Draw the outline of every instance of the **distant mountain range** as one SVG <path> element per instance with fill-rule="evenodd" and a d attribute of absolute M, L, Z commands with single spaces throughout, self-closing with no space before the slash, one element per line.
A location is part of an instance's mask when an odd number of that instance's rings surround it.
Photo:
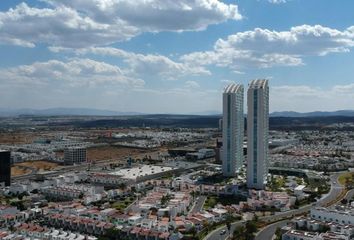
<path fill-rule="evenodd" d="M 0 116 L 4 116 L 11 117 L 23 115 L 46 116 L 113 116 L 136 115 L 143 115 L 143 113 L 133 112 L 121 112 L 108 110 L 104 110 L 87 108 L 58 108 L 40 109 L 42 110 L 34 109 L 26 109 L 28 108 L 20 109 L 12 109 L 0 108 Z"/>
<path fill-rule="evenodd" d="M 270 116 L 273 117 L 320 117 L 339 116 L 343 116 L 354 117 L 354 110 L 341 110 L 337 111 L 331 111 L 333 112 L 325 111 L 318 111 L 303 113 L 291 111 L 275 112 L 271 113 Z"/>
<path fill-rule="evenodd" d="M 35 109 L 24 108 L 22 109 L 14 109 L 0 108 L 0 117 L 14 117 L 23 115 L 46 116 L 125 116 L 144 115 L 148 115 L 143 113 L 137 112 L 123 112 L 117 111 L 96 109 L 90 108 L 61 108 Z M 332 112 L 322 111 L 318 111 L 303 113 L 292 111 L 272 112 L 269 117 L 320 117 L 337 116 L 354 117 L 354 110 L 341 110 Z M 221 115 L 221 113 L 217 111 L 206 111 L 202 112 L 198 112 L 186 114 L 189 115 L 199 115 L 208 116 Z M 164 115 L 170 115 L 169 113 Z"/>
<path fill-rule="evenodd" d="M 211 110 L 209 111 L 194 112 L 188 114 L 195 115 L 206 116 L 217 115 L 221 115 L 221 112 L 220 111 L 216 111 Z"/>
<path fill-rule="evenodd" d="M 320 117 L 339 116 L 350 117 L 354 117 L 354 110 L 340 110 L 338 111 L 319 111 L 300 113 L 302 112 L 288 111 L 283 111 L 270 113 L 270 117 Z M 221 115 L 221 112 L 215 111 L 206 111 L 204 112 L 199 112 L 191 113 L 194 115 Z"/>

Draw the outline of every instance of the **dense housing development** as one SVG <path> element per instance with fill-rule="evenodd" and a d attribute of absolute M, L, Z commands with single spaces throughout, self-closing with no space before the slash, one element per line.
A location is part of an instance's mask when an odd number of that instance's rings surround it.
<path fill-rule="evenodd" d="M 164 127 L 156 126 L 113 127 L 75 128 L 68 131 L 58 131 L 58 126 L 51 128 L 33 120 L 31 125 L 35 130 L 17 129 L 20 120 L 16 119 L 13 128 L 19 136 L 26 133 L 26 138 L 18 142 L 1 144 L 0 148 L 7 149 L 1 153 L 1 175 L 3 183 L 0 188 L 0 239 L 57 239 L 71 240 L 104 239 L 159 240 L 240 239 L 246 235 L 251 239 L 270 239 L 269 234 L 283 240 L 323 239 L 352 240 L 354 235 L 353 220 L 354 153 L 352 132 L 334 125 L 326 126 L 328 130 L 284 128 L 269 129 L 269 90 L 268 80 L 255 80 L 250 82 L 247 91 L 247 114 L 244 116 L 244 93 L 242 84 L 229 84 L 222 94 L 224 114 L 215 116 L 214 125 L 202 128 L 184 127 L 187 117 L 177 116 L 178 120 L 184 122 L 181 126 Z M 63 129 L 74 119 L 67 117 L 56 123 Z M 210 117 L 202 117 L 200 121 L 210 121 Z M 194 116 L 189 116 L 191 122 L 196 121 Z M 161 125 L 171 120 L 163 119 Z"/>

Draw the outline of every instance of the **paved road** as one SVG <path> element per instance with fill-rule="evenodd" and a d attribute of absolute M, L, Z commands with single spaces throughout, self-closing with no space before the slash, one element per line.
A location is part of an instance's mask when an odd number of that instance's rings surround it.
<path fill-rule="evenodd" d="M 344 172 L 338 172 L 340 173 L 335 173 L 330 176 L 330 180 L 331 188 L 328 194 L 324 195 L 316 204 L 316 206 L 324 206 L 334 201 L 340 194 L 344 188 L 343 187 L 338 181 L 338 177 Z"/>
<path fill-rule="evenodd" d="M 259 217 L 259 221 L 260 220 L 267 222 L 271 222 L 281 220 L 285 218 L 288 218 L 296 215 L 305 213 L 309 211 L 312 206 L 313 205 L 308 205 L 298 209 L 284 212 L 280 212 L 273 215 L 263 217 Z M 225 226 L 216 230 L 210 234 L 205 238 L 203 239 L 208 240 L 225 240 L 228 236 L 227 234 L 223 235 L 220 234 L 222 230 L 227 230 Z M 246 221 L 241 221 L 232 224 L 231 233 L 234 231 L 235 227 L 240 225 L 244 223 Z"/>
<path fill-rule="evenodd" d="M 192 208 L 191 213 L 195 213 L 201 211 L 205 202 L 207 198 L 206 196 L 199 196 L 194 206 L 193 205 L 193 210 Z"/>
<path fill-rule="evenodd" d="M 236 228 L 237 227 L 242 225 L 245 224 L 245 221 L 238 221 L 240 222 L 233 223 L 231 226 L 230 232 L 229 233 L 226 226 L 224 226 L 216 230 L 204 238 L 204 239 L 211 240 L 221 240 L 225 239 L 230 235 L 228 234 L 233 233 Z M 226 232 L 226 234 L 222 235 L 221 234 L 221 233 L 224 229 Z"/>
<path fill-rule="evenodd" d="M 354 197 L 354 189 L 353 189 L 349 191 L 348 191 L 345 198 L 349 201 Z"/>
<path fill-rule="evenodd" d="M 336 173 L 330 176 L 331 188 L 328 194 L 327 194 L 317 201 L 316 206 L 323 206 L 328 204 L 336 199 L 340 194 L 343 188 L 338 181 L 338 176 L 342 173 Z M 285 212 L 281 212 L 271 216 L 260 217 L 259 220 L 272 222 L 292 217 L 296 215 L 302 214 L 307 212 L 311 209 L 312 205 L 307 205 L 297 209 Z M 221 231 L 226 230 L 226 225 L 217 229 L 204 238 L 206 240 L 223 240 L 227 239 L 228 235 L 229 234 L 221 235 Z M 269 234 L 273 235 L 270 230 L 265 230 L 264 234 L 266 234 L 266 236 L 261 235 L 259 239 L 270 239 L 266 238 Z M 243 222 L 237 222 L 232 224 L 231 233 L 232 233 L 236 226 L 243 224 Z M 275 231 L 276 227 L 274 230 Z"/>
<path fill-rule="evenodd" d="M 255 240 L 271 240 L 275 232 L 278 227 L 280 228 L 284 226 L 286 226 L 289 221 L 290 220 L 284 220 L 272 224 L 263 229 L 259 232 L 255 238 Z"/>

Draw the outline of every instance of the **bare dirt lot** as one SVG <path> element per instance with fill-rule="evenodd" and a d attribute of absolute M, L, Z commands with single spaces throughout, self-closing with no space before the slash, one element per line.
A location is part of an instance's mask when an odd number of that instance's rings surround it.
<path fill-rule="evenodd" d="M 23 144 L 30 143 L 37 137 L 35 134 L 31 133 L 0 133 L 0 144 Z"/>
<path fill-rule="evenodd" d="M 45 161 L 29 161 L 27 162 L 26 162 L 15 164 L 15 166 L 24 166 L 28 167 L 33 168 L 39 171 L 47 171 L 56 170 L 54 169 L 58 168 L 59 164 L 51 162 Z"/>
<path fill-rule="evenodd" d="M 110 146 L 104 146 L 106 147 L 90 148 L 87 151 L 87 156 L 88 160 L 95 162 L 95 161 L 99 161 L 113 159 L 122 159 L 122 160 L 126 157 L 130 156 L 134 157 L 146 153 L 146 151 L 144 150 L 120 147 Z"/>
<path fill-rule="evenodd" d="M 31 173 L 31 170 L 29 169 L 22 168 L 18 166 L 13 166 L 11 169 L 11 176 L 20 176 L 25 175 Z"/>

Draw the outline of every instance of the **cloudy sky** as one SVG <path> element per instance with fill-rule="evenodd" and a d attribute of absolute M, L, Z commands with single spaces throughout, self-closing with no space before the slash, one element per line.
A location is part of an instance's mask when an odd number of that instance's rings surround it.
<path fill-rule="evenodd" d="M 221 110 L 221 92 L 230 81 L 247 85 L 250 80 L 257 78 L 268 78 L 270 82 L 270 111 L 301 111 L 354 109 L 354 0 L 237 0 L 230 1 L 210 0 L 26 0 L 0 0 L 0 108 L 24 108 L 81 107 L 150 113 L 190 113 Z"/>

